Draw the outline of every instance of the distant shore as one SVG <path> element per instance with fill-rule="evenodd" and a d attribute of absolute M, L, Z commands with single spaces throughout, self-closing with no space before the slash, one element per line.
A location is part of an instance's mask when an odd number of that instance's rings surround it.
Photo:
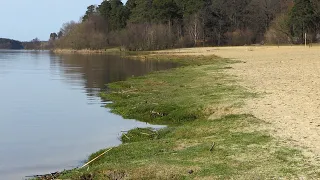
<path fill-rule="evenodd" d="M 102 49 L 98 50 L 86 49 L 77 50 L 73 49 L 56 49 L 50 50 L 54 53 L 61 54 L 97 54 L 114 53 L 120 53 L 125 51 L 121 51 L 121 48 L 110 48 L 108 49 Z"/>

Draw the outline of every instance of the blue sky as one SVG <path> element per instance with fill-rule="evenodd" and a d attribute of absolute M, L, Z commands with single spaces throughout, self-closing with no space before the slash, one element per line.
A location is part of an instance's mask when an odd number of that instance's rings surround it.
<path fill-rule="evenodd" d="M 0 37 L 14 39 L 24 41 L 29 41 L 37 37 L 42 40 L 48 40 L 51 32 L 58 32 L 63 23 L 73 20 L 78 21 L 85 12 L 86 11 L 86 7 L 92 4 L 100 4 L 103 0 L 0 0 Z M 122 1 L 126 3 L 126 0 Z"/>

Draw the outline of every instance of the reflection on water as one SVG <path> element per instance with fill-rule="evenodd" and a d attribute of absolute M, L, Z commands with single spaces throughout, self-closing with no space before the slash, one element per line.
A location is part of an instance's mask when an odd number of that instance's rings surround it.
<path fill-rule="evenodd" d="M 145 127 L 150 125 L 132 120 L 125 120 L 119 116 L 110 113 L 108 109 L 102 107 L 101 99 L 97 95 L 100 90 L 104 88 L 106 83 L 123 80 L 129 77 L 142 75 L 155 70 L 161 70 L 175 67 L 175 64 L 149 61 L 139 61 L 122 58 L 116 56 L 96 55 L 55 55 L 45 51 L 6 51 L 0 50 L 0 168 L 0 179 L 22 179 L 26 175 L 47 173 L 78 166 L 89 154 L 103 148 L 120 144 L 118 139 L 120 131 L 127 130 L 137 127 Z"/>
<path fill-rule="evenodd" d="M 85 86 L 88 96 L 96 96 L 100 89 L 105 89 L 107 83 L 124 80 L 129 77 L 135 76 L 139 76 L 155 71 L 163 70 L 176 67 L 177 65 L 169 62 L 165 63 L 164 62 L 147 60 L 142 61 L 123 58 L 119 56 L 93 55 L 62 55 L 58 56 L 51 56 L 51 65 L 52 73 L 63 73 L 65 78 L 63 79 L 68 83 L 85 83 L 81 85 Z M 81 80 L 85 79 L 85 81 Z"/>

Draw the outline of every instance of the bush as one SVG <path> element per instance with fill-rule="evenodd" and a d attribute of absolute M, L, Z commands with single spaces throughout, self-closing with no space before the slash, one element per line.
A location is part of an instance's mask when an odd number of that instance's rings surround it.
<path fill-rule="evenodd" d="M 227 39 L 227 44 L 230 45 L 236 46 L 248 44 L 252 44 L 252 40 L 254 36 L 253 35 L 252 31 L 248 29 L 242 30 L 238 29 L 232 32 L 227 32 L 225 35 Z"/>
<path fill-rule="evenodd" d="M 102 17 L 98 16 L 90 16 L 90 17 L 87 21 L 80 23 L 73 23 L 69 25 L 65 25 L 64 29 L 61 30 L 65 33 L 64 34 L 60 39 L 55 42 L 55 47 L 57 48 L 72 49 L 102 49 L 109 45 L 108 44 L 106 33 L 107 28 Z"/>
<path fill-rule="evenodd" d="M 120 32 L 119 35 L 119 39 L 121 46 L 125 47 L 125 49 L 136 51 L 139 50 L 155 50 L 172 48 L 175 46 L 176 38 L 174 35 L 174 30 L 173 32 L 172 28 L 167 25 L 161 24 L 151 24 L 146 23 L 142 24 L 129 24 L 126 29 Z"/>
<path fill-rule="evenodd" d="M 265 34 L 265 39 L 266 43 L 271 44 L 284 44 L 293 43 L 294 40 L 293 39 L 290 34 L 289 20 L 289 16 L 287 14 L 283 14 L 281 15 L 280 15 L 272 22 L 270 27 L 266 33 Z"/>

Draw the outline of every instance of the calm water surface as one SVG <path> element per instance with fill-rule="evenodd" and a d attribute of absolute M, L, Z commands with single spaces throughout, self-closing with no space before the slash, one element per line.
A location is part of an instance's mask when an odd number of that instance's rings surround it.
<path fill-rule="evenodd" d="M 115 56 L 97 55 L 55 55 L 46 51 L 39 52 L 29 51 L 12 51 L 0 50 L 0 179 L 23 179 L 28 175 L 48 173 L 79 166 L 91 153 L 103 148 L 120 144 L 119 138 L 120 132 L 137 127 L 145 127 L 151 125 L 133 120 L 126 120 L 109 112 L 103 105 L 101 99 L 96 95 L 105 88 L 105 84 L 125 79 L 129 77 L 143 75 L 151 71 L 168 69 L 176 66 L 175 64 L 159 62 L 129 60 Z"/>

